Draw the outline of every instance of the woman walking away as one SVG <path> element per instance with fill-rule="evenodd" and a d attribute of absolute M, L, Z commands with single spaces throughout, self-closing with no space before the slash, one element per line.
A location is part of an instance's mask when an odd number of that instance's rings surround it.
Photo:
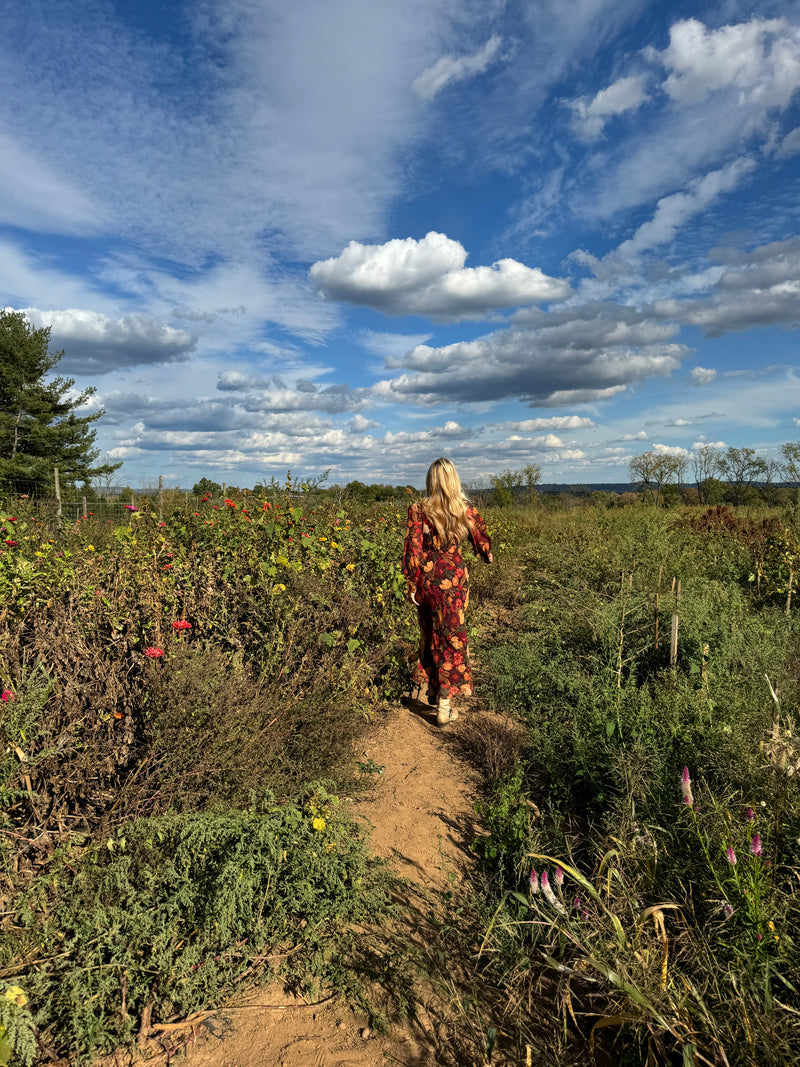
<path fill-rule="evenodd" d="M 460 551 L 461 542 L 468 537 L 476 553 L 488 563 L 492 563 L 491 543 L 483 520 L 463 495 L 458 474 L 452 462 L 440 457 L 429 468 L 426 480 L 426 496 L 409 507 L 403 562 L 409 597 L 417 607 L 421 633 L 418 659 L 413 672 L 413 694 L 417 700 L 427 692 L 429 703 L 438 703 L 437 724 L 441 726 L 458 718 L 458 710 L 450 704 L 457 695 L 472 695 L 472 680 L 469 660 L 465 617 L 469 596 L 469 576 Z"/>

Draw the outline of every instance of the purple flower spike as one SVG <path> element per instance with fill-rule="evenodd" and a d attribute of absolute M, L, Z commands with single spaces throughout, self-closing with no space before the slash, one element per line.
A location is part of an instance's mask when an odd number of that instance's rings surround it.
<path fill-rule="evenodd" d="M 681 776 L 681 792 L 684 805 L 692 806 L 694 802 L 691 785 L 691 781 L 688 767 L 685 766 Z"/>
<path fill-rule="evenodd" d="M 734 913 L 734 909 L 731 904 L 726 902 L 723 906 L 723 911 L 726 918 L 731 918 Z"/>
<path fill-rule="evenodd" d="M 737 864 L 737 859 L 734 851 L 732 845 L 729 845 L 726 851 L 726 856 L 729 863 L 733 866 Z"/>
<path fill-rule="evenodd" d="M 535 869 L 531 869 L 529 881 L 530 883 L 530 892 L 533 894 L 537 894 L 539 891 L 539 879 L 537 873 Z"/>
<path fill-rule="evenodd" d="M 545 892 L 550 888 L 549 883 L 549 877 L 547 871 L 543 870 L 540 877 L 540 880 L 542 891 Z"/>
<path fill-rule="evenodd" d="M 576 895 L 573 900 L 573 907 L 576 911 L 581 909 L 581 900 L 580 895 Z"/>
<path fill-rule="evenodd" d="M 754 811 L 752 807 L 747 807 L 744 813 L 744 817 L 745 821 L 749 822 L 753 821 L 754 817 Z"/>
<path fill-rule="evenodd" d="M 564 876 L 562 868 L 559 865 L 556 869 L 554 877 L 555 883 L 558 888 L 560 888 L 563 886 Z"/>
<path fill-rule="evenodd" d="M 761 857 L 762 853 L 762 844 L 760 836 L 758 832 L 756 832 L 752 839 L 750 847 L 750 853 L 754 856 Z"/>
<path fill-rule="evenodd" d="M 587 909 L 585 909 L 581 912 L 581 916 L 582 920 L 587 921 L 589 918 L 589 913 Z"/>

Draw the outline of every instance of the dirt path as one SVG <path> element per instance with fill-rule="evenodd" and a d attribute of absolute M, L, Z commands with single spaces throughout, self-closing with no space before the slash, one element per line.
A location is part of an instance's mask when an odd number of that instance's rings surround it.
<path fill-rule="evenodd" d="M 473 807 L 476 791 L 475 775 L 455 754 L 453 742 L 470 710 L 457 722 L 443 729 L 436 728 L 434 711 L 417 704 L 394 708 L 366 740 L 363 761 L 384 769 L 376 774 L 373 793 L 353 803 L 354 814 L 370 826 L 373 852 L 387 859 L 395 872 L 409 881 L 400 899 L 402 914 L 396 933 L 423 951 L 435 940 L 436 912 L 440 913 L 443 894 L 455 889 L 473 864 L 469 848 L 474 836 Z M 198 1027 L 197 1041 L 186 1049 L 184 1062 L 190 1067 L 382 1067 L 388 1064 L 429 1067 L 442 1062 L 442 1044 L 447 1042 L 447 1029 L 420 1007 L 415 1020 L 387 1035 L 374 1035 L 367 1028 L 367 1020 L 353 1015 L 339 998 L 312 1007 L 290 999 L 279 988 L 255 990 L 248 998 L 240 998 Z"/>

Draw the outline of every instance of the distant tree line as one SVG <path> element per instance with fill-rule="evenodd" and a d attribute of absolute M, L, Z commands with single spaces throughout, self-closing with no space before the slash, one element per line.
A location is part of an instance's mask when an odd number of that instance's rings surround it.
<path fill-rule="evenodd" d="M 651 451 L 635 456 L 630 462 L 630 475 L 644 502 L 667 505 L 676 499 L 704 505 L 727 503 L 738 505 L 762 500 L 770 504 L 778 503 L 782 495 L 794 495 L 800 484 L 800 442 L 788 442 L 781 446 L 781 459 L 762 457 L 752 448 L 731 446 L 723 450 L 709 444 L 688 455 L 666 455 Z"/>

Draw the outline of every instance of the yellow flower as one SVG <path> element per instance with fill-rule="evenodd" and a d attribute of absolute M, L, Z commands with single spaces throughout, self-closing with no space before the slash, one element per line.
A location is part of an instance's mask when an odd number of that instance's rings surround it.
<path fill-rule="evenodd" d="M 272 590 L 273 594 L 279 594 L 285 591 L 286 587 L 284 584 L 278 584 L 274 586 Z"/>
<path fill-rule="evenodd" d="M 95 551 L 95 550 L 94 546 L 90 544 L 91 545 L 87 545 L 87 551 Z"/>
<path fill-rule="evenodd" d="M 355 564 L 351 562 L 351 563 L 346 564 L 345 570 L 346 569 L 352 572 L 355 568 Z"/>
<path fill-rule="evenodd" d="M 334 541 L 331 541 L 330 544 L 331 548 L 336 549 L 340 547 L 338 543 Z"/>
<path fill-rule="evenodd" d="M 24 1007 L 28 1003 L 28 999 L 25 993 L 21 987 L 15 985 L 11 985 L 5 991 L 5 998 L 20 1007 Z"/>
<path fill-rule="evenodd" d="M 323 831 L 326 827 L 326 823 L 325 819 L 321 816 L 316 816 L 312 821 L 312 826 L 314 830 L 319 832 Z"/>
<path fill-rule="evenodd" d="M 38 551 L 34 553 L 35 557 L 41 557 L 45 554 L 42 553 L 44 552 Z"/>
<path fill-rule="evenodd" d="M 323 536 L 321 536 L 317 539 L 321 542 L 323 542 L 327 541 L 327 537 Z"/>

